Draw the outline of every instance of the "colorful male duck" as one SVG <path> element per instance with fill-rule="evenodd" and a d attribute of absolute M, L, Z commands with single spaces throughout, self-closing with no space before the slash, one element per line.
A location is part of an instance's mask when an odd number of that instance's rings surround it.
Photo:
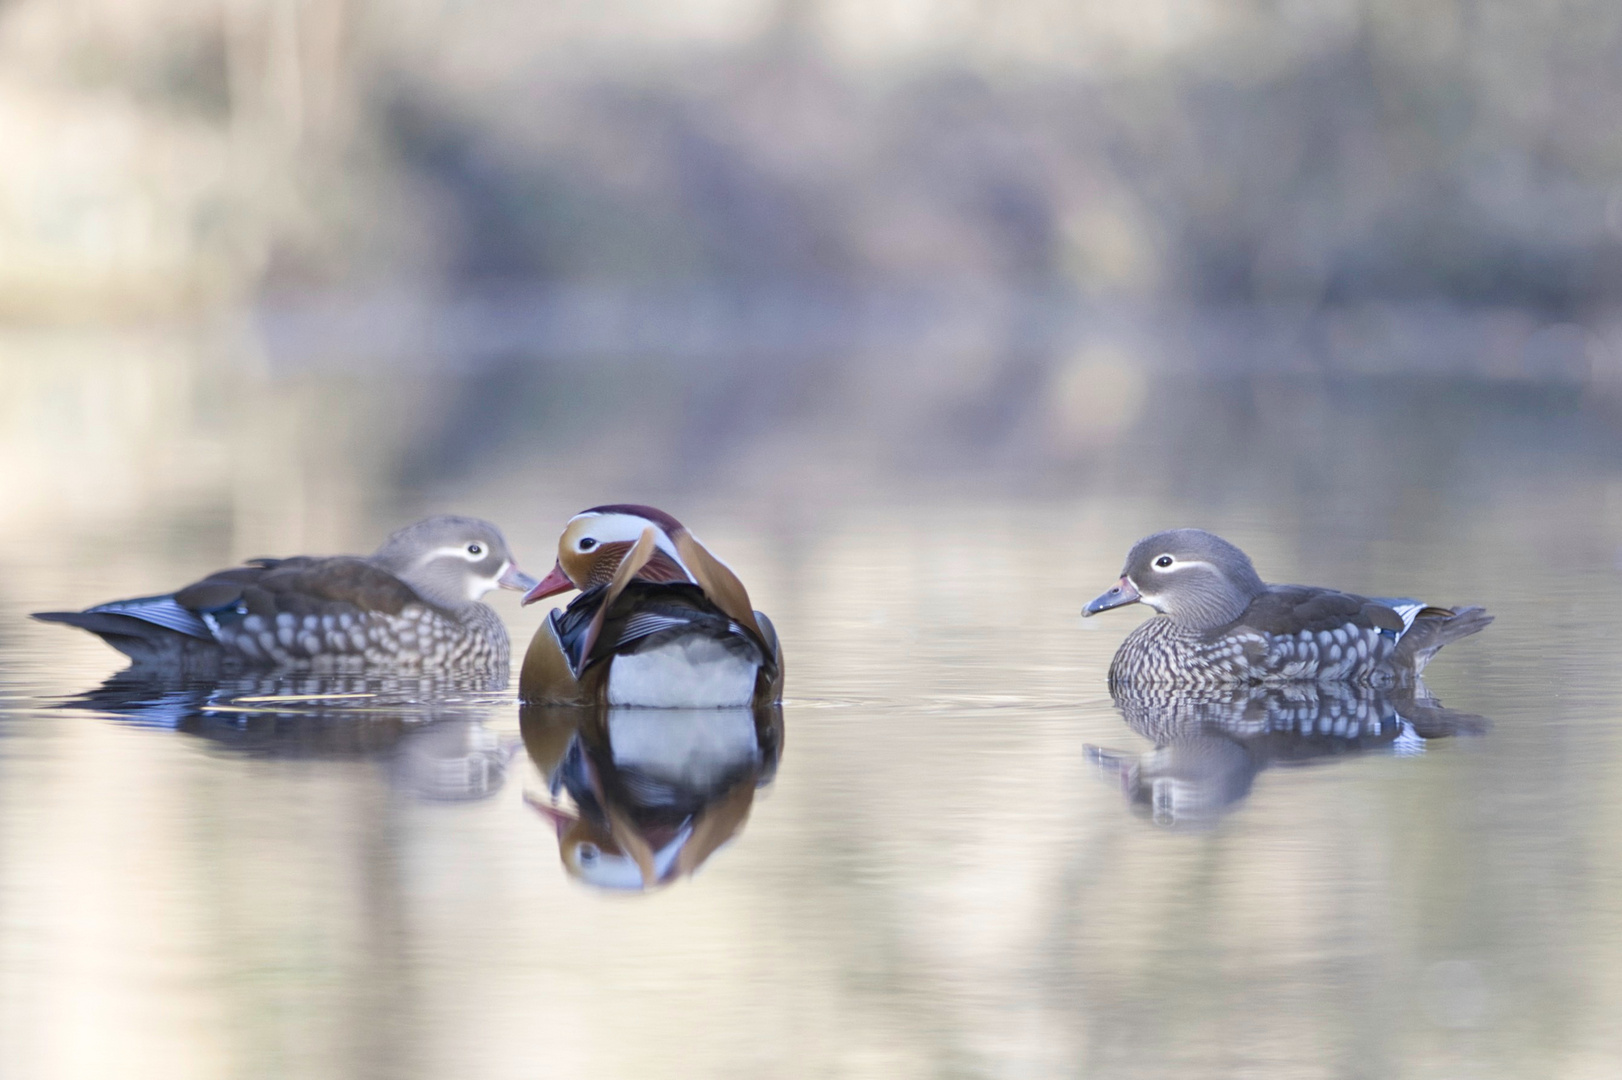
<path fill-rule="evenodd" d="M 1480 631 L 1493 620 L 1482 607 L 1443 608 L 1408 599 L 1371 599 L 1326 588 L 1264 584 L 1242 550 L 1202 529 L 1178 529 L 1157 533 L 1138 542 L 1130 551 L 1119 583 L 1087 605 L 1086 616 L 1133 603 L 1144 603 L 1166 617 L 1148 620 L 1130 633 L 1114 657 L 1109 673 L 1110 685 L 1153 683 L 1197 687 L 1252 683 L 1345 682 L 1380 688 L 1412 685 L 1434 654 L 1448 643 Z"/>
<path fill-rule="evenodd" d="M 467 517 L 437 516 L 394 532 L 372 556 L 257 558 L 244 566 L 220 571 L 173 593 L 106 603 L 78 612 L 41 612 L 34 618 L 85 628 L 133 659 L 135 668 L 203 670 L 257 668 L 347 672 L 378 668 L 406 671 L 506 668 L 510 643 L 499 615 L 479 600 L 493 588 L 529 590 L 536 580 L 519 570 L 499 529 L 489 522 Z"/>
<path fill-rule="evenodd" d="M 582 591 L 563 611 L 554 610 L 532 639 L 520 675 L 520 699 L 525 703 L 700 708 L 743 706 L 778 701 L 783 687 L 782 655 L 774 628 L 765 615 L 753 609 L 743 583 L 675 518 L 649 506 L 617 504 L 594 507 L 571 518 L 560 538 L 555 569 L 522 599 L 526 604 L 573 589 Z"/>

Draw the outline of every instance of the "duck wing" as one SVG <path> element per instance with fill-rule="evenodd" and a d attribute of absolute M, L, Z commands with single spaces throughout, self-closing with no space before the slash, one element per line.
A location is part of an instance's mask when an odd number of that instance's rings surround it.
<path fill-rule="evenodd" d="M 1385 602 L 1325 588 L 1286 585 L 1271 587 L 1255 599 L 1236 622 L 1218 633 L 1248 629 L 1273 638 L 1292 637 L 1308 631 L 1313 634 L 1332 633 L 1338 629 L 1381 632 L 1393 638 L 1398 636 L 1408 627 L 1404 617 Z"/>
<path fill-rule="evenodd" d="M 182 605 L 200 612 L 234 611 L 241 615 L 257 614 L 272 620 L 286 612 L 295 616 L 350 613 L 357 615 L 375 613 L 397 615 L 410 603 L 423 603 L 413 590 L 393 574 L 363 558 L 348 556 L 252 560 L 250 565 L 221 572 L 177 592 L 174 599 Z"/>
<path fill-rule="evenodd" d="M 589 667 L 617 654 L 636 652 L 688 634 L 704 634 L 759 655 L 761 651 L 748 631 L 715 605 L 700 586 L 689 583 L 656 583 L 637 579 L 613 595 L 609 586 L 598 586 L 581 593 L 565 610 L 552 612 L 553 629 L 562 652 L 577 677 Z"/>
<path fill-rule="evenodd" d="M 301 619 L 315 614 L 364 616 L 378 611 L 397 615 L 408 603 L 421 601 L 411 589 L 393 575 L 363 559 L 354 557 L 296 557 L 284 559 L 256 559 L 245 565 L 218 571 L 172 593 L 107 602 L 78 612 L 35 612 L 34 618 L 76 626 L 96 634 L 139 663 L 162 665 L 197 659 L 199 649 L 216 651 L 222 629 L 258 614 L 274 627 L 278 615 L 287 613 Z"/>

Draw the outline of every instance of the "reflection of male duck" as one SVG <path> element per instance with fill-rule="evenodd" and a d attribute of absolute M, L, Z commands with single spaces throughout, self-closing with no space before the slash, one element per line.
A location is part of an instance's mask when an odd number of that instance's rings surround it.
<path fill-rule="evenodd" d="M 1131 730 L 1155 743 L 1155 749 L 1141 755 L 1089 746 L 1089 756 L 1118 778 L 1134 810 L 1148 815 L 1159 825 L 1181 825 L 1211 822 L 1231 809 L 1249 793 L 1255 775 L 1272 765 L 1302 763 L 1329 757 L 1374 750 L 1415 753 L 1430 739 L 1484 732 L 1487 723 L 1482 717 L 1443 708 L 1421 683 L 1403 690 L 1383 691 L 1344 684 L 1297 683 L 1190 691 L 1158 686 L 1116 686 L 1113 698 Z"/>
<path fill-rule="evenodd" d="M 570 874 L 596 887 L 638 890 L 658 888 L 694 871 L 739 831 L 749 814 L 756 789 L 772 782 L 783 743 L 783 721 L 780 707 L 687 710 L 624 708 L 592 709 L 527 705 L 521 712 L 521 727 L 527 751 L 548 784 L 547 794 L 526 796 L 533 807 L 556 826 L 561 860 Z"/>

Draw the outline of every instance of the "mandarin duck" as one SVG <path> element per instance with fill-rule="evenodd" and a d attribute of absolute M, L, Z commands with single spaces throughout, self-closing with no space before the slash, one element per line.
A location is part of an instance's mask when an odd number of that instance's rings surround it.
<path fill-rule="evenodd" d="M 106 603 L 78 612 L 40 612 L 32 617 L 87 629 L 132 659 L 134 667 L 233 670 L 252 668 L 349 672 L 382 667 L 405 672 L 505 668 L 509 659 L 509 639 L 500 617 L 479 599 L 495 587 L 527 591 L 536 581 L 518 568 L 500 531 L 488 522 L 468 517 L 436 516 L 394 532 L 372 556 L 262 558 L 216 573 L 172 593 Z"/>
<path fill-rule="evenodd" d="M 1161 613 L 1131 631 L 1116 654 L 1109 670 L 1110 685 L 1155 683 L 1194 687 L 1255 683 L 1344 682 L 1381 688 L 1412 685 L 1438 649 L 1486 627 L 1493 618 L 1481 607 L 1444 608 L 1409 599 L 1367 598 L 1326 588 L 1264 584 L 1243 551 L 1219 537 L 1199 529 L 1176 529 L 1153 534 L 1132 547 L 1118 583 L 1086 606 L 1085 616 L 1139 602 Z"/>
<path fill-rule="evenodd" d="M 756 791 L 772 782 L 784 739 L 781 706 L 653 710 L 631 707 L 587 708 L 530 705 L 520 710 L 521 730 L 528 752 L 547 784 L 547 793 L 526 792 L 526 802 L 556 830 L 560 860 L 571 877 L 599 889 L 645 891 L 663 887 L 694 872 L 735 836 L 747 821 Z"/>
<path fill-rule="evenodd" d="M 538 704 L 711 708 L 767 704 L 781 699 L 784 665 L 775 629 L 763 613 L 753 610 L 745 588 L 733 572 L 670 515 L 648 506 L 618 504 L 591 508 L 573 517 L 561 534 L 555 568 L 523 598 L 524 605 L 573 589 L 581 592 L 564 610 L 554 610 L 538 629 L 528 649 L 520 675 L 520 701 Z"/>

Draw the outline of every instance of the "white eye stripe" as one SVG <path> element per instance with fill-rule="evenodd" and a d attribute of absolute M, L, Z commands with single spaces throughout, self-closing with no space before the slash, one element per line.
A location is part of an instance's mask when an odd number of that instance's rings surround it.
<path fill-rule="evenodd" d="M 1214 571 L 1216 570 L 1215 566 L 1208 562 L 1200 560 L 1174 561 L 1168 566 L 1158 566 L 1159 559 L 1169 556 L 1158 556 L 1152 565 L 1155 570 L 1162 573 L 1171 573 L 1194 567 L 1202 567 Z"/>
<path fill-rule="evenodd" d="M 468 542 L 470 543 L 442 547 L 431 550 L 424 555 L 421 561 L 425 563 L 436 559 L 454 556 L 458 557 L 470 563 L 480 562 L 489 555 L 490 550 L 483 542 Z M 476 544 L 480 550 L 476 553 L 469 550 L 470 544 Z"/>

